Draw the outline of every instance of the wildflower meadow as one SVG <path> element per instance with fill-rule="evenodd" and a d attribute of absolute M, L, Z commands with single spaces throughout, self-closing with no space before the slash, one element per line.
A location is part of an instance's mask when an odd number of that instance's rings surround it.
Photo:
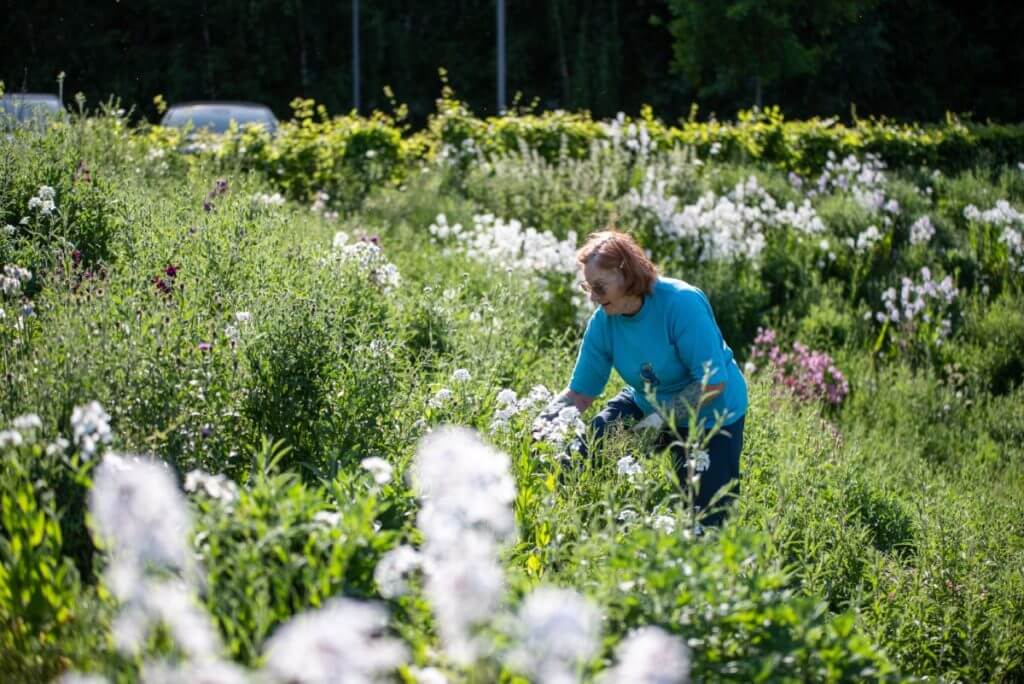
<path fill-rule="evenodd" d="M 0 139 L 0 676 L 3 682 L 397 682 L 679 683 L 693 681 L 1022 681 L 1024 666 L 1024 163 L 959 149 L 970 164 L 840 145 L 788 157 L 674 135 L 652 115 L 582 122 L 579 137 L 550 134 L 561 119 L 520 112 L 483 120 L 448 98 L 422 131 L 410 132 L 388 116 L 331 118 L 303 100 L 275 136 L 251 129 L 197 137 L 129 120 L 115 107 L 86 108 L 41 130 L 14 130 Z M 692 443 L 685 483 L 646 425 L 614 431 L 586 458 L 573 448 L 591 417 L 570 409 L 548 422 L 535 420 L 568 380 L 590 310 L 573 257 L 588 234 L 612 225 L 635 236 L 663 273 L 703 289 L 751 387 L 740 497 L 721 530 L 703 530 L 690 505 L 708 455 Z M 781 124 L 754 111 L 743 126 Z M 623 387 L 614 374 L 602 401 Z"/>

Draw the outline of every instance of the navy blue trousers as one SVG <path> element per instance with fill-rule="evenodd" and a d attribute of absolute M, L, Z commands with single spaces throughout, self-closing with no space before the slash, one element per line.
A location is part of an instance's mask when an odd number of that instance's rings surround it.
<path fill-rule="evenodd" d="M 694 502 L 699 511 L 706 511 L 712 499 L 723 487 L 730 486 L 728 491 L 702 519 L 703 526 L 719 526 L 725 518 L 730 504 L 740 493 L 740 458 L 743 442 L 744 416 L 732 423 L 723 427 L 711 438 L 707 447 L 710 463 L 708 469 L 700 473 L 700 483 Z M 642 409 L 637 405 L 628 390 L 624 390 L 611 400 L 591 422 L 594 441 L 590 446 L 595 446 L 612 424 L 638 421 L 644 417 Z M 677 445 L 671 449 L 675 471 L 680 483 L 685 483 L 688 476 L 685 453 L 683 446 Z M 666 428 L 658 435 L 657 448 L 664 449 L 679 438 Z M 687 438 L 687 431 L 681 427 L 679 436 L 685 442 Z M 588 445 L 584 444 L 581 450 L 585 457 L 588 453 Z"/>

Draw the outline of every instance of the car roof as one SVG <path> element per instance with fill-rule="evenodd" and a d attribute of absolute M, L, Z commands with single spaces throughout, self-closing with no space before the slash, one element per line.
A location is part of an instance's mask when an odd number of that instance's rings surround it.
<path fill-rule="evenodd" d="M 172 104 L 167 111 L 174 109 L 191 108 L 214 107 L 230 107 L 263 109 L 272 112 L 268 106 L 260 103 L 244 101 L 214 100 L 209 101 L 188 101 Z"/>
<path fill-rule="evenodd" d="M 59 107 L 60 105 L 57 95 L 49 93 L 4 93 L 1 99 L 7 101 L 15 101 L 41 103 L 51 103 Z"/>

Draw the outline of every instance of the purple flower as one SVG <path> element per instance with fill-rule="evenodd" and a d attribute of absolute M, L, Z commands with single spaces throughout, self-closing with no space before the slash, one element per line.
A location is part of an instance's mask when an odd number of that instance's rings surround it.
<path fill-rule="evenodd" d="M 208 342 L 201 342 L 197 344 L 197 349 L 202 352 L 209 352 L 212 348 L 212 344 Z"/>

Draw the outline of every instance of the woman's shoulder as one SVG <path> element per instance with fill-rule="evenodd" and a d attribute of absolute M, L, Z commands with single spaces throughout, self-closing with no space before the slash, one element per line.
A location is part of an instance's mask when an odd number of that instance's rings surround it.
<path fill-rule="evenodd" d="M 683 280 L 661 276 L 654 285 L 654 296 L 663 298 L 675 305 L 684 305 L 690 303 L 697 303 L 706 298 L 703 292 L 697 287 Z"/>

